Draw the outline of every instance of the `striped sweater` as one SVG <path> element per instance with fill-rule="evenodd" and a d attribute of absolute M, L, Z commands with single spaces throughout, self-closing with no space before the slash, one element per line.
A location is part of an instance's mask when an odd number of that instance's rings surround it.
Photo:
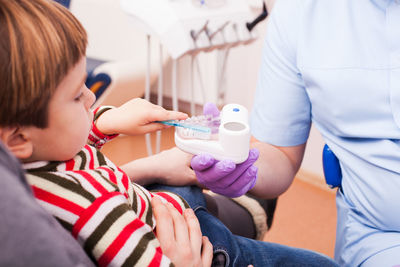
<path fill-rule="evenodd" d="M 97 149 L 114 136 L 105 136 L 93 125 L 89 138 L 89 143 L 72 159 L 66 162 L 36 162 L 24 164 L 27 174 L 27 178 L 39 203 L 53 215 L 77 240 L 85 250 L 99 266 L 168 266 L 172 265 L 170 261 L 162 252 L 158 241 L 154 233 L 156 225 L 150 204 L 150 199 L 155 195 L 160 196 L 163 200 L 172 203 L 181 214 L 187 206 L 186 202 L 179 196 L 169 192 L 150 192 L 139 185 L 130 182 L 129 177 L 119 168 L 108 159 Z M 104 110 L 97 111 L 95 118 Z"/>

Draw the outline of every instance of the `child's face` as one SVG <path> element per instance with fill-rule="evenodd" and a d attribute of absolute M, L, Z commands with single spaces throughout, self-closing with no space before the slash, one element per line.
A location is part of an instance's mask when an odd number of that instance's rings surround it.
<path fill-rule="evenodd" d="M 90 108 L 95 100 L 95 95 L 85 86 L 86 72 L 86 59 L 84 56 L 70 71 L 57 88 L 49 103 L 49 123 L 47 128 L 41 129 L 34 127 L 30 130 L 30 135 L 33 146 L 33 154 L 27 161 L 36 161 L 40 160 L 55 161 L 62 161 L 69 160 L 79 152 L 86 143 L 91 126 L 93 118 Z"/>

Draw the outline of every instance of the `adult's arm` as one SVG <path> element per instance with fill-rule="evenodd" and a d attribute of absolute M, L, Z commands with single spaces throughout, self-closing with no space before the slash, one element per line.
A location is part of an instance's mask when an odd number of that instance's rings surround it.
<path fill-rule="evenodd" d="M 279 0 L 275 5 L 269 18 L 263 51 L 258 81 L 250 123 L 253 136 L 252 145 L 260 150 L 260 155 L 256 165 L 258 169 L 258 179 L 256 185 L 250 192 L 261 197 L 275 197 L 282 193 L 288 188 L 300 166 L 303 156 L 311 125 L 311 103 L 305 88 L 306 86 L 303 79 L 302 67 L 299 63 L 299 50 L 301 50 L 303 28 L 301 19 L 304 1 L 298 0 Z"/>
<path fill-rule="evenodd" d="M 133 182 L 143 185 L 147 185 L 157 183 L 168 185 L 182 186 L 187 185 L 199 185 L 194 172 L 190 166 L 190 162 L 193 156 L 183 151 L 176 147 L 166 150 L 154 155 L 131 161 L 121 166 L 121 169 L 130 177 Z"/>
<path fill-rule="evenodd" d="M 299 169 L 304 154 L 305 144 L 302 144 L 297 146 L 281 147 L 258 141 L 253 136 L 251 145 L 253 148 L 257 148 L 260 152 L 259 158 L 255 164 L 258 168 L 258 176 L 256 184 L 250 192 L 252 194 L 261 198 L 274 198 L 286 191 L 292 182 L 295 175 Z"/>

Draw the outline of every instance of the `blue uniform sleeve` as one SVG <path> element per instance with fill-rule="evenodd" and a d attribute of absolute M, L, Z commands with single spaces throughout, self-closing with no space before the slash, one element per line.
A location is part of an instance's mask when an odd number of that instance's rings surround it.
<path fill-rule="evenodd" d="M 301 74 L 297 66 L 297 46 L 299 29 L 301 26 L 301 1 L 295 0 L 279 0 L 272 11 L 268 22 L 266 35 L 258 81 L 253 108 L 250 121 L 252 133 L 254 137 L 261 141 L 280 146 L 292 146 L 305 143 L 309 134 L 311 123 L 311 111 L 310 102 L 305 89 Z"/>

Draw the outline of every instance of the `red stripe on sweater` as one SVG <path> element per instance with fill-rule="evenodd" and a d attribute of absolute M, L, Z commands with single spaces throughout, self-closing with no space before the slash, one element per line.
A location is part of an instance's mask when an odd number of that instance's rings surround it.
<path fill-rule="evenodd" d="M 94 115 L 95 114 L 96 114 L 100 108 L 101 107 L 98 107 L 92 111 Z"/>
<path fill-rule="evenodd" d="M 160 247 L 157 247 L 156 250 L 156 252 L 152 260 L 148 266 L 149 267 L 156 267 L 161 265 L 162 253 L 162 251 Z"/>
<path fill-rule="evenodd" d="M 102 139 L 113 136 L 117 136 L 116 135 L 112 135 L 108 136 L 102 133 L 97 127 L 93 121 L 92 128 L 92 132 L 100 139 Z"/>
<path fill-rule="evenodd" d="M 92 217 L 98 210 L 103 203 L 115 196 L 120 195 L 120 193 L 118 192 L 113 192 L 96 199 L 85 211 L 80 217 L 77 221 L 73 227 L 72 231 L 72 235 L 76 238 L 81 230 Z"/>
<path fill-rule="evenodd" d="M 106 250 L 99 259 L 98 261 L 98 265 L 101 266 L 107 266 L 118 253 L 125 244 L 128 239 L 132 234 L 134 232 L 138 229 L 144 225 L 144 223 L 138 219 L 136 219 L 130 223 L 124 227 L 124 228 Z"/>
<path fill-rule="evenodd" d="M 73 169 L 75 165 L 75 160 L 73 159 L 71 159 L 65 162 L 66 166 L 66 170 L 69 171 L 69 170 L 73 170 Z"/>
<path fill-rule="evenodd" d="M 140 198 L 141 206 L 141 210 L 139 216 L 139 218 L 141 218 L 145 210 L 146 206 L 146 204 L 143 198 L 138 194 L 139 200 Z"/>
<path fill-rule="evenodd" d="M 42 189 L 35 186 L 32 186 L 33 192 L 36 198 L 43 201 L 63 209 L 74 214 L 79 215 L 84 211 L 84 208 L 83 208 L 75 203 L 68 200 L 60 197 Z"/>
<path fill-rule="evenodd" d="M 88 151 L 90 156 L 89 157 L 89 169 L 94 169 L 94 157 L 93 152 L 90 146 L 89 145 L 85 145 L 85 149 Z"/>
<path fill-rule="evenodd" d="M 93 135 L 89 135 L 88 138 L 88 139 L 94 143 L 98 142 L 97 141 L 97 140 Z"/>
<path fill-rule="evenodd" d="M 169 202 L 182 214 L 183 212 L 181 205 L 173 198 L 166 193 L 162 192 L 158 192 L 154 193 L 164 198 Z"/>
<path fill-rule="evenodd" d="M 108 190 L 105 189 L 101 183 L 100 183 L 88 173 L 86 172 L 88 171 L 76 171 L 74 172 L 84 177 L 98 192 L 103 195 L 108 193 Z"/>
<path fill-rule="evenodd" d="M 110 181 L 117 185 L 117 179 L 115 173 L 107 167 L 102 166 L 102 167 L 97 168 L 100 169 L 105 170 L 108 174 Z"/>
<path fill-rule="evenodd" d="M 117 167 L 119 171 L 123 174 L 122 182 L 123 184 L 126 189 L 127 191 L 128 189 L 130 180 L 128 176 L 123 170 L 118 167 Z"/>
<path fill-rule="evenodd" d="M 126 189 L 127 191 L 129 187 L 129 181 L 130 181 L 128 177 L 125 173 L 123 173 L 122 182 L 124 186 Z"/>

